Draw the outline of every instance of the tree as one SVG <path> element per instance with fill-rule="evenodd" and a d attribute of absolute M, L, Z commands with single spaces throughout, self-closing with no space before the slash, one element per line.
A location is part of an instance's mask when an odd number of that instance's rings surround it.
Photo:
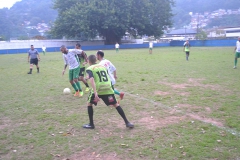
<path fill-rule="evenodd" d="M 1 9 L 0 12 L 0 33 L 1 37 L 5 37 L 5 39 L 9 39 L 10 37 L 12 25 L 10 21 L 8 20 L 7 13 L 7 8 L 3 8 L 5 9 Z"/>
<path fill-rule="evenodd" d="M 54 36 L 59 35 L 69 37 L 82 37 L 93 38 L 98 35 L 105 37 L 105 44 L 115 44 L 116 42 L 120 42 L 122 36 L 126 34 L 124 33 L 129 30 L 135 30 L 135 33 L 141 35 L 145 34 L 151 36 L 159 36 L 163 33 L 162 31 L 165 26 L 171 26 L 171 6 L 174 4 L 172 0 L 100 0 L 55 0 L 54 7 L 58 12 L 58 16 L 52 28 L 51 33 Z"/>
<path fill-rule="evenodd" d="M 198 29 L 198 32 L 196 36 L 196 39 L 201 40 L 206 40 L 207 38 L 207 34 L 204 30 L 200 29 Z"/>

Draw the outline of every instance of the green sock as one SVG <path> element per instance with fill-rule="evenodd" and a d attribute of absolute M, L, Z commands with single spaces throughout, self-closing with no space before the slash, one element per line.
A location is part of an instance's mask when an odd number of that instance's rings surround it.
<path fill-rule="evenodd" d="M 120 95 L 120 92 L 114 89 L 114 94 Z"/>
<path fill-rule="evenodd" d="M 71 84 L 75 91 L 78 91 L 78 89 L 76 85 L 75 84 L 74 82 L 73 84 Z"/>
<path fill-rule="evenodd" d="M 237 59 L 235 59 L 235 66 L 237 66 Z"/>
<path fill-rule="evenodd" d="M 76 85 L 80 92 L 81 91 L 82 91 L 79 81 L 78 82 L 77 80 Z"/>

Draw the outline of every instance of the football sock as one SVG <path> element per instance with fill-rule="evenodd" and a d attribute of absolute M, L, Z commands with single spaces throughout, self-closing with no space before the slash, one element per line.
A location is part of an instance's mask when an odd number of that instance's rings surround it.
<path fill-rule="evenodd" d="M 122 108 L 120 107 L 122 106 L 118 106 L 117 108 L 116 106 L 116 109 L 121 116 L 124 120 L 127 125 L 128 121 Z"/>
<path fill-rule="evenodd" d="M 30 68 L 30 73 L 32 73 L 32 68 Z"/>
<path fill-rule="evenodd" d="M 71 84 L 75 91 L 76 91 L 77 93 L 78 89 L 75 84 L 74 82 L 73 84 Z"/>
<path fill-rule="evenodd" d="M 39 66 L 37 69 L 37 72 L 39 72 Z"/>
<path fill-rule="evenodd" d="M 79 81 L 75 82 L 77 87 L 79 91 L 82 91 Z"/>
<path fill-rule="evenodd" d="M 114 94 L 120 95 L 120 92 L 114 89 Z"/>
<path fill-rule="evenodd" d="M 84 83 L 86 87 L 89 87 L 88 83 Z"/>
<path fill-rule="evenodd" d="M 235 59 L 235 66 L 237 66 L 237 59 Z"/>
<path fill-rule="evenodd" d="M 93 120 L 93 107 L 92 106 L 88 106 L 88 113 L 89 117 L 90 125 L 94 125 Z"/>

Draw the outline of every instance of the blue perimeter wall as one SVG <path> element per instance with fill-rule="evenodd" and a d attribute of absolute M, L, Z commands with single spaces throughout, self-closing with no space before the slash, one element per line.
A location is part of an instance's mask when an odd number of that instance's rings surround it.
<path fill-rule="evenodd" d="M 191 46 L 202 47 L 211 47 L 230 46 L 235 46 L 237 40 L 232 39 L 230 40 L 226 40 L 191 40 L 190 43 Z M 98 45 L 94 46 L 82 46 L 82 49 L 87 51 L 88 50 L 106 50 L 115 49 L 115 45 Z M 178 47 L 183 46 L 183 45 L 185 41 L 172 41 L 169 43 L 154 43 L 154 47 Z M 124 44 L 120 45 L 120 49 L 125 49 L 144 48 L 148 48 L 149 46 L 148 42 L 143 44 Z M 27 53 L 29 49 L 30 48 L 24 49 L 5 49 L 1 50 L 0 48 L 0 54 L 8 54 Z M 60 45 L 59 47 L 55 47 L 47 48 L 47 52 L 60 52 Z M 71 49 L 75 47 L 73 46 L 67 46 L 67 48 Z M 40 52 L 42 52 L 42 49 L 40 48 L 35 48 Z"/>

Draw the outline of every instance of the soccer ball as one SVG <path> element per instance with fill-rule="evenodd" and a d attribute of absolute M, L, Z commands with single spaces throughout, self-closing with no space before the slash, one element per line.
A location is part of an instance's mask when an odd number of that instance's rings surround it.
<path fill-rule="evenodd" d="M 72 91 L 68 88 L 65 88 L 63 91 L 64 94 L 70 94 L 71 92 Z"/>

